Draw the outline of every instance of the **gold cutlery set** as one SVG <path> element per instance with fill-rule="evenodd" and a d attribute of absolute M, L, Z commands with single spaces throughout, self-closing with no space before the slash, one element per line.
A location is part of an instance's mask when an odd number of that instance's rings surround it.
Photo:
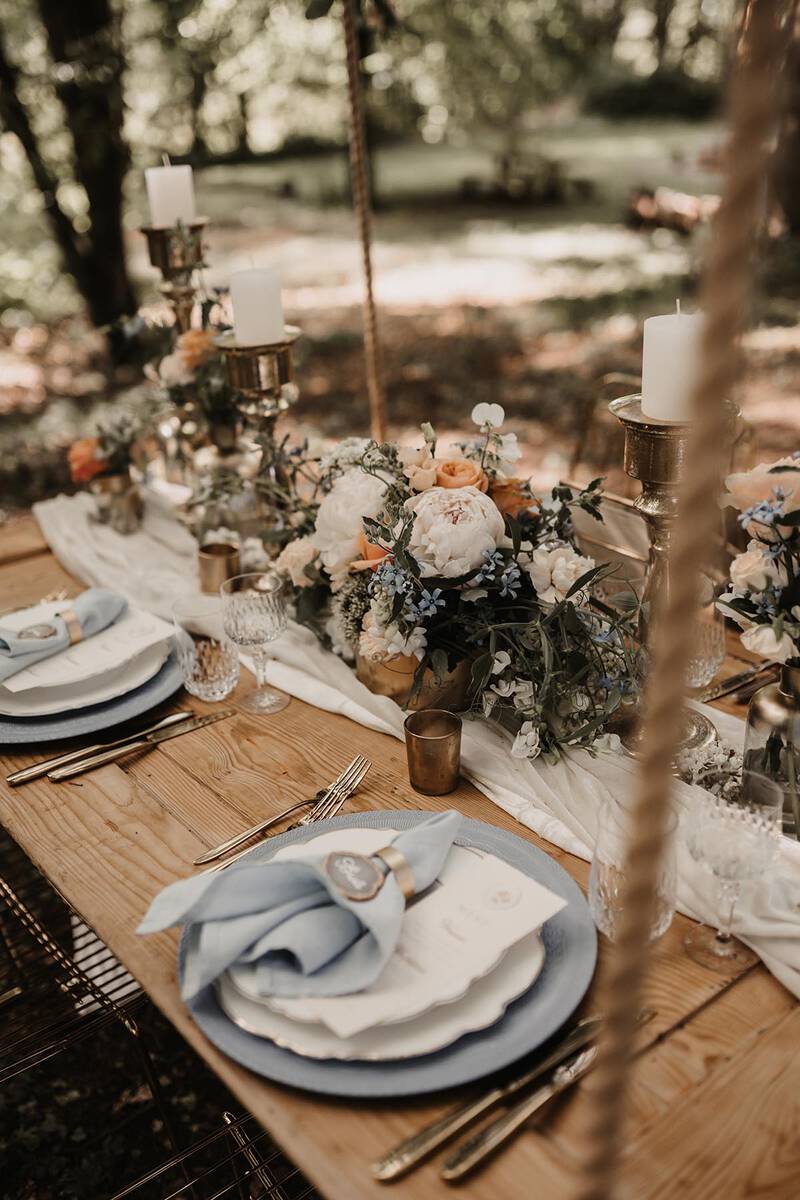
<path fill-rule="evenodd" d="M 18 786 L 46 775 L 51 781 L 63 781 L 117 760 L 130 753 L 157 745 L 161 742 L 209 725 L 233 715 L 233 709 L 226 709 L 203 716 L 197 716 L 189 712 L 180 712 L 168 715 L 145 729 L 108 743 L 102 743 L 67 752 L 15 772 L 6 777 L 6 782 L 12 786 Z"/>
<path fill-rule="evenodd" d="M 463 1130 L 492 1109 L 523 1092 L 523 1097 L 507 1107 L 505 1112 L 459 1144 L 445 1161 L 440 1172 L 443 1180 L 457 1182 L 499 1149 L 537 1112 L 553 1098 L 576 1082 L 591 1069 L 597 1054 L 597 1040 L 602 1028 L 602 1018 L 590 1017 L 578 1021 L 555 1048 L 533 1067 L 503 1083 L 492 1087 L 477 1098 L 455 1108 L 394 1148 L 372 1166 L 373 1177 L 382 1182 L 391 1182 L 419 1165 Z M 534 1084 L 540 1084 L 533 1092 L 528 1091 Z"/>

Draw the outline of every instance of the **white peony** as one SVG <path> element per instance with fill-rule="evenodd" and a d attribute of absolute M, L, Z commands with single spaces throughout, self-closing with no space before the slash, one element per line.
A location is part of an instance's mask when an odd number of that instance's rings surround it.
<path fill-rule="evenodd" d="M 395 622 L 384 627 L 371 610 L 365 616 L 359 642 L 359 653 L 366 658 L 378 662 L 384 662 L 400 656 L 423 658 L 427 642 L 423 627 L 416 627 L 404 636 Z"/>
<path fill-rule="evenodd" d="M 780 582 L 783 573 L 777 565 L 765 555 L 759 543 L 751 540 L 746 551 L 736 556 L 731 562 L 730 571 L 731 582 L 738 590 L 761 592 L 770 584 Z"/>
<path fill-rule="evenodd" d="M 532 759 L 538 756 L 540 749 L 540 736 L 538 728 L 530 721 L 526 721 L 522 725 L 515 739 L 510 752 L 512 757 L 520 759 Z"/>
<path fill-rule="evenodd" d="M 471 414 L 471 418 L 474 423 L 482 429 L 490 425 L 494 429 L 501 427 L 505 419 L 505 413 L 502 405 L 483 402 L 474 406 Z"/>
<path fill-rule="evenodd" d="M 312 582 L 304 569 L 317 559 L 318 549 L 312 537 L 306 536 L 294 540 L 286 545 L 275 562 L 276 569 L 288 575 L 293 585 L 300 588 L 310 586 Z"/>
<path fill-rule="evenodd" d="M 496 506 L 484 493 L 472 486 L 461 488 L 432 488 L 406 501 L 405 508 L 415 516 L 408 549 L 420 562 L 422 576 L 440 576 L 452 578 L 465 574 L 480 567 L 486 552 L 493 552 L 504 535 L 504 521 Z"/>
<path fill-rule="evenodd" d="M 159 378 L 162 384 L 167 387 L 178 386 L 184 386 L 191 382 L 193 378 L 192 372 L 187 369 L 182 355 L 178 352 L 173 352 L 162 359 L 158 367 Z"/>
<path fill-rule="evenodd" d="M 555 604 L 563 600 L 575 582 L 595 565 L 594 560 L 580 555 L 572 547 L 571 546 L 541 547 L 534 550 L 531 562 L 527 569 L 540 601 L 547 604 Z"/>
<path fill-rule="evenodd" d="M 742 644 L 750 651 L 762 657 L 776 662 L 783 663 L 797 654 L 793 641 L 787 633 L 783 633 L 782 637 L 778 641 L 771 625 L 761 624 L 752 626 L 740 635 Z"/>
<path fill-rule="evenodd" d="M 522 456 L 522 451 L 518 444 L 517 434 L 509 433 L 500 437 L 494 451 L 497 460 L 496 469 L 498 482 L 504 482 L 510 477 L 514 477 L 516 465 Z"/>
<path fill-rule="evenodd" d="M 386 490 L 385 482 L 364 472 L 359 467 L 352 467 L 338 478 L 319 507 L 313 541 L 320 554 L 324 566 L 331 578 L 333 591 L 337 591 L 343 584 L 351 563 L 360 558 L 359 536 L 363 530 L 362 517 L 378 517 L 381 510 Z"/>

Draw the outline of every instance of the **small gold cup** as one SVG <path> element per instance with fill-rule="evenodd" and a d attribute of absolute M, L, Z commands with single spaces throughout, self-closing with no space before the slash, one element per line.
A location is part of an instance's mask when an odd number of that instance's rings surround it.
<path fill-rule="evenodd" d="M 460 776 L 460 750 L 462 723 L 461 718 L 447 710 L 430 708 L 410 713 L 404 724 L 409 776 L 412 787 L 417 791 L 429 795 L 442 795 L 453 791 L 458 784 Z"/>
<path fill-rule="evenodd" d="M 230 543 L 208 543 L 201 547 L 198 554 L 200 588 L 203 593 L 218 594 L 220 588 L 224 582 L 239 573 L 239 549 Z"/>

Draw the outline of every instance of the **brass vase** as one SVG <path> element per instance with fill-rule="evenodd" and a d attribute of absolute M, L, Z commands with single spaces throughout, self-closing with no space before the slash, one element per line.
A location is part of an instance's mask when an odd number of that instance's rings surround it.
<path fill-rule="evenodd" d="M 397 656 L 385 662 L 377 662 L 357 653 L 356 660 L 356 676 L 373 694 L 387 696 L 404 708 L 414 711 L 429 708 L 442 708 L 451 711 L 463 711 L 468 705 L 468 695 L 471 676 L 471 659 L 461 660 L 452 671 L 448 672 L 441 683 L 437 683 L 434 672 L 429 668 L 425 671 L 421 688 L 413 700 L 409 700 L 413 685 L 414 675 L 419 664 L 415 656 Z"/>
<path fill-rule="evenodd" d="M 95 496 L 97 505 L 96 519 L 99 523 L 107 524 L 117 533 L 128 535 L 139 529 L 143 517 L 144 505 L 137 486 L 127 471 L 99 475 L 90 482 L 90 489 Z"/>
<path fill-rule="evenodd" d="M 783 664 L 779 681 L 762 687 L 751 699 L 748 711 L 745 738 L 743 767 L 773 780 L 783 791 L 783 832 L 800 840 L 800 661 Z"/>

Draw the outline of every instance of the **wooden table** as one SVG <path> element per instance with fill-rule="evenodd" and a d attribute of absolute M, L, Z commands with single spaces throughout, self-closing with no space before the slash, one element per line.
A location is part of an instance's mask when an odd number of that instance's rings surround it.
<path fill-rule="evenodd" d="M 40 781 L 16 790 L 0 785 L 0 820 L 73 906 L 82 914 L 199 1054 L 330 1200 L 369 1200 L 390 1196 L 420 1200 L 452 1194 L 431 1162 L 390 1188 L 372 1182 L 368 1163 L 441 1110 L 452 1098 L 384 1103 L 336 1102 L 273 1086 L 228 1060 L 205 1040 L 179 999 L 175 973 L 176 931 L 141 938 L 133 931 L 155 892 L 190 872 L 195 855 L 240 829 L 314 791 L 358 751 L 372 758 L 373 770 L 352 803 L 353 809 L 420 808 L 420 799 L 408 787 L 402 744 L 294 699 L 284 713 L 264 719 L 242 713 L 203 732 L 167 742 L 153 752 L 61 785 Z M 796 1000 L 759 965 L 730 980 L 691 963 L 681 947 L 689 922 L 679 916 L 657 947 L 646 995 L 657 1014 L 642 1036 L 627 1125 L 623 1196 L 635 1200 L 796 1199 L 800 1194 L 800 1012 Z M 572 1194 L 578 1180 L 590 1076 L 548 1122 L 544 1134 L 530 1129 L 461 1190 L 478 1200 L 559 1200 Z M 0 533 L 0 610 L 29 604 L 56 589 L 82 590 L 47 551 L 32 520 Z M 450 807 L 513 832 L 546 849 L 585 889 L 588 865 L 534 836 L 466 783 L 448 798 L 424 800 L 425 807 Z M 35 755 L 14 753 L 2 757 L 3 774 L 34 760 Z"/>

